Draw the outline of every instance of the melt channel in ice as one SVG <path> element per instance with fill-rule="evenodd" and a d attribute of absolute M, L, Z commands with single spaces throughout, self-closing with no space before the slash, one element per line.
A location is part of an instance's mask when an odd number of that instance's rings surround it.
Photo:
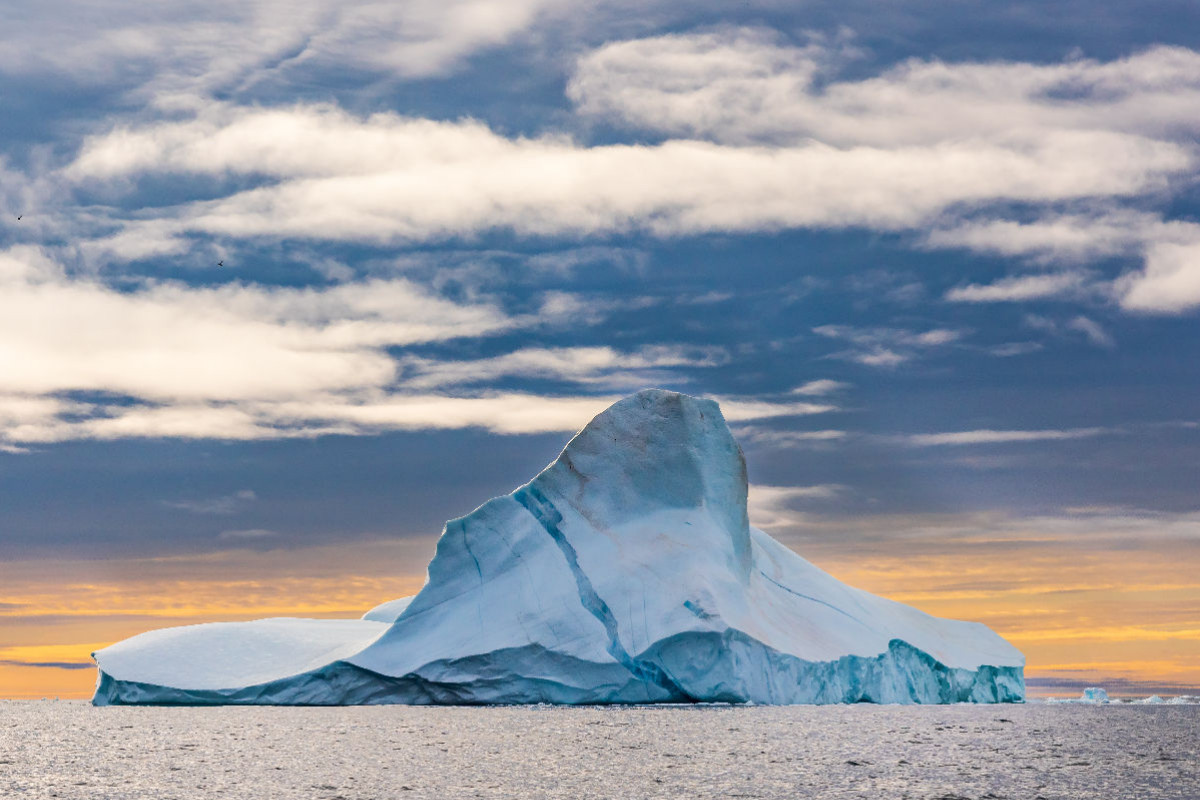
<path fill-rule="evenodd" d="M 1016 702 L 1024 700 L 1023 655 L 983 624 L 942 619 L 847 586 L 748 524 L 746 463 L 715 402 L 661 390 L 643 390 L 612 405 L 573 437 L 557 459 L 530 482 L 445 525 L 420 593 L 383 604 L 356 621 L 279 619 L 189 626 L 147 632 L 94 653 L 99 675 L 94 704 L 438 704 L 722 702 L 775 704 L 876 702 L 889 703 Z"/>

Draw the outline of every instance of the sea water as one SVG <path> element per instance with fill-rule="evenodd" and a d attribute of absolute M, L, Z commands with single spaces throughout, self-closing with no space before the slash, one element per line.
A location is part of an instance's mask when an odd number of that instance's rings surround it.
<path fill-rule="evenodd" d="M 210 798 L 363 800 L 389 798 L 966 798 L 1147 800 L 1153 798 L 1200 798 L 1200 706 L 1055 706 L 1040 704 L 994 706 L 572 707 L 125 707 L 95 708 L 82 701 L 4 701 L 0 703 L 0 797 L 11 798 Z"/>

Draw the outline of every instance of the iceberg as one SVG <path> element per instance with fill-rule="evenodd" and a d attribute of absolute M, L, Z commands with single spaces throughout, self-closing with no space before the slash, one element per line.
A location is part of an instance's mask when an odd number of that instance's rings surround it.
<path fill-rule="evenodd" d="M 1050 704 L 1088 704 L 1097 705 L 1108 704 L 1113 702 L 1104 688 L 1100 687 L 1086 687 L 1079 698 L 1050 698 L 1046 702 Z"/>
<path fill-rule="evenodd" d="M 983 624 L 943 619 L 845 585 L 748 523 L 746 470 L 743 455 L 715 402 L 663 390 L 644 390 L 615 403 L 576 434 L 552 463 L 528 483 L 445 525 L 419 594 L 380 605 L 358 620 L 275 619 L 178 627 L 144 633 L 93 653 L 99 672 L 94 704 L 570 704 L 719 702 L 760 704 L 1022 702 L 1025 694 L 1022 654 Z"/>

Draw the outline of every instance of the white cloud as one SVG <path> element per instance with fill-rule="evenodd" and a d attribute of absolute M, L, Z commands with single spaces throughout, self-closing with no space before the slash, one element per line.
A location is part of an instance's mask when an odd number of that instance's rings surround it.
<path fill-rule="evenodd" d="M 793 394 L 813 396 L 822 396 L 843 390 L 849 388 L 850 384 L 844 382 L 828 379 L 820 379 L 807 382 L 791 390 Z"/>
<path fill-rule="evenodd" d="M 926 237 L 926 244 L 935 247 L 961 247 L 1009 256 L 1024 256 L 1045 264 L 1054 261 L 1072 263 L 1113 256 L 1142 255 L 1143 269 L 1126 273 L 1114 282 L 1104 283 L 1082 271 L 1067 271 L 1050 275 L 1013 277 L 989 286 L 970 286 L 951 290 L 946 299 L 977 302 L 1026 299 L 1055 296 L 1075 296 L 1084 293 L 1109 296 L 1127 311 L 1158 313 L 1184 313 L 1200 304 L 1200 225 L 1188 221 L 1166 220 L 1145 212 L 1111 209 L 1099 213 L 1048 215 L 1033 221 L 990 220 L 963 222 L 933 230 Z"/>
<path fill-rule="evenodd" d="M 575 317 L 575 307 L 562 295 L 551 296 L 537 314 L 513 318 L 485 299 L 455 303 L 405 279 L 374 280 L 303 289 L 236 284 L 200 288 L 172 282 L 149 282 L 119 290 L 91 278 L 71 277 L 41 249 L 22 247 L 0 252 L 0 445 L 7 449 L 65 440 L 165 437 L 243 440 L 405 430 L 478 427 L 500 433 L 574 432 L 619 396 L 545 396 L 487 391 L 487 385 L 504 377 L 553 379 L 611 391 L 636 389 L 661 377 L 679 380 L 673 371 L 718 366 L 730 358 L 721 348 L 647 345 L 625 354 L 608 347 L 525 348 L 491 358 L 452 362 L 390 351 L 401 346 L 488 336 Z M 735 397 L 723 402 L 730 421 L 821 413 L 835 409 L 827 404 L 764 401 Z M 476 389 L 456 398 L 439 392 L 476 384 Z"/>
<path fill-rule="evenodd" d="M 777 430 L 769 427 L 750 425 L 738 425 L 734 430 L 736 438 L 740 441 L 779 447 L 806 447 L 819 446 L 827 443 L 844 439 L 848 435 L 846 431 L 834 429 L 812 430 Z"/>
<path fill-rule="evenodd" d="M 802 523 L 805 515 L 795 510 L 794 506 L 807 501 L 831 499 L 845 492 L 846 487 L 836 484 L 827 484 L 808 486 L 773 486 L 752 483 L 749 487 L 748 508 L 751 525 L 767 530 L 774 528 L 790 527 Z"/>
<path fill-rule="evenodd" d="M 912 339 L 913 343 L 923 346 L 937 346 L 951 343 L 960 339 L 962 335 L 961 331 L 946 329 L 934 329 L 918 334 Z"/>
<path fill-rule="evenodd" d="M 380 391 L 307 396 L 278 401 L 246 401 L 224 404 L 125 405 L 88 408 L 91 416 L 81 416 L 78 409 L 60 415 L 36 408 L 36 420 L 15 419 L 7 428 L 0 428 L 0 441 L 16 446 L 81 439 L 172 438 L 247 440 L 310 437 L 333 434 L 362 435 L 393 431 L 443 430 L 477 428 L 500 434 L 572 433 L 618 399 L 620 395 L 555 397 L 521 393 L 490 393 L 467 397 L 426 394 L 410 395 Z M 822 413 L 832 406 L 721 399 L 722 410 L 730 422 Z"/>
<path fill-rule="evenodd" d="M 560 136 L 510 140 L 472 121 L 440 122 L 381 114 L 362 119 L 323 105 L 257 110 L 213 105 L 194 120 L 115 130 L 89 139 L 63 175 L 75 181 L 107 181 L 140 173 L 262 174 L 275 182 L 219 199 L 162 211 L 164 218 L 154 221 L 154 241 L 161 241 L 165 228 L 230 236 L 264 236 L 384 242 L 425 241 L 505 228 L 522 235 L 583 235 L 642 230 L 665 236 L 715 231 L 757 231 L 793 227 L 863 226 L 896 230 L 924 225 L 955 204 L 1013 200 L 1039 202 L 1145 192 L 1192 163 L 1191 155 L 1176 144 L 1070 130 L 1015 147 L 1005 143 L 947 142 L 933 146 L 837 148 L 816 141 L 768 148 L 675 140 L 656 145 L 583 146 Z"/>
<path fill-rule="evenodd" d="M 1022 321 L 1025 326 L 1061 338 L 1078 338 L 1075 334 L 1081 334 L 1090 343 L 1099 347 L 1110 348 L 1115 346 L 1115 340 L 1101 324 L 1087 317 L 1080 315 L 1061 322 L 1049 317 L 1035 314 L 1026 314 Z"/>
<path fill-rule="evenodd" d="M 1145 312 L 1176 313 L 1200 306 L 1200 235 L 1191 243 L 1160 242 L 1152 244 L 1148 249 L 1144 272 L 1126 275 L 1118 284 L 1121 306 L 1127 310 Z"/>
<path fill-rule="evenodd" d="M 749 399 L 715 397 L 720 404 L 723 416 L 730 423 L 789 416 L 798 416 L 819 414 L 836 411 L 837 407 L 833 405 L 799 402 L 774 402 Z"/>
<path fill-rule="evenodd" d="M 226 540 L 250 540 L 270 538 L 274 538 L 280 536 L 277 532 L 265 529 L 236 529 L 222 531 L 218 536 L 219 539 Z"/>
<path fill-rule="evenodd" d="M 447 74 L 472 54 L 509 41 L 531 27 L 543 14 L 574 5 L 556 0 L 409 0 L 399 3 L 376 0 L 210 0 L 185 0 L 153 6 L 122 0 L 83 5 L 66 0 L 41 0 L 22 11 L 21 34 L 0 39 L 0 70 L 16 75 L 63 74 L 82 84 L 146 85 L 154 93 L 206 92 L 243 86 L 297 68 L 339 65 L 409 76 Z"/>
<path fill-rule="evenodd" d="M 1093 437 L 1113 432 L 1105 428 L 1078 428 L 1072 429 L 1018 430 L 1000 430 L 982 429 L 965 431 L 908 435 L 897 438 L 901 442 L 915 446 L 951 446 L 1067 440 Z"/>
<path fill-rule="evenodd" d="M 791 106 L 805 96 L 827 55 L 819 45 L 799 48 L 779 44 L 774 33 L 750 28 L 714 33 L 668 35 L 607 44 L 581 57 L 566 92 L 582 113 L 616 118 L 647 129 L 740 142 L 778 138 L 794 140 L 795 123 L 788 118 L 796 116 Z"/>
<path fill-rule="evenodd" d="M 677 34 L 607 44 L 581 57 L 567 92 L 584 113 L 600 115 L 649 129 L 732 142 L 794 142 L 811 138 L 842 146 L 906 146 L 969 140 L 1020 141 L 1065 131 L 1106 131 L 1129 137 L 1181 138 L 1200 130 L 1200 53 L 1183 48 L 1159 46 L 1109 63 L 1083 59 L 1047 64 L 1012 62 L 957 63 L 912 59 L 875 76 L 856 80 L 834 80 L 830 67 L 845 56 L 817 41 L 801 48 L 780 42 L 772 32 L 742 29 L 715 33 Z"/>
<path fill-rule="evenodd" d="M 830 354 L 829 358 L 839 358 L 874 367 L 893 368 L 914 358 L 921 352 L 955 343 L 963 337 L 964 331 L 941 328 L 936 328 L 921 332 L 890 328 L 866 328 L 843 325 L 826 325 L 813 328 L 813 332 L 830 339 L 849 342 L 854 345 L 853 349 Z"/>
<path fill-rule="evenodd" d="M 1036 314 L 1026 314 L 1021 321 L 1023 325 L 1034 330 L 1055 334 L 1059 333 L 1059 325 L 1053 320 L 1047 317 Z"/>
<path fill-rule="evenodd" d="M 677 367 L 712 367 L 727 363 L 730 355 L 721 347 L 643 346 L 629 353 L 621 353 L 610 347 L 526 348 L 488 359 L 448 361 L 411 357 L 399 359 L 406 390 L 418 391 L 464 384 L 487 384 L 502 377 L 515 376 L 561 380 L 584 384 L 602 384 L 607 387 L 626 386 L 637 388 L 653 383 L 657 378 L 673 377 L 668 370 Z"/>
<path fill-rule="evenodd" d="M 911 355 L 899 353 L 886 347 L 876 347 L 866 351 L 838 353 L 831 356 L 847 359 L 868 366 L 886 368 L 895 367 L 911 359 Z"/>
<path fill-rule="evenodd" d="M 142 21 L 128 4 L 92 19 L 38 17 L 26 42 L 40 42 L 37 55 L 0 46 L 0 67 L 38 71 L 55 59 L 88 64 L 87 51 L 107 65 L 119 52 L 179 66 L 162 74 L 202 83 L 152 107 L 170 121 L 127 124 L 86 139 L 77 159 L 58 174 L 36 180 L 42 195 L 87 185 L 113 195 L 139 175 L 188 173 L 235 179 L 217 199 L 140 210 L 133 220 L 111 219 L 103 207 L 66 215 L 56 221 L 90 264 L 182 253 L 196 234 L 223 237 L 276 237 L 397 244 L 466 238 L 497 229 L 523 236 L 588 236 L 640 231 L 660 236 L 843 227 L 917 232 L 927 247 L 959 247 L 1057 263 L 1114 255 L 1145 258 L 1144 268 L 1109 286 L 1094 281 L 1078 291 L 1110 292 L 1124 310 L 1176 314 L 1200 305 L 1200 270 L 1193 255 L 1200 227 L 1122 206 L 1131 198 L 1168 195 L 1189 180 L 1197 165 L 1196 133 L 1200 130 L 1200 52 L 1162 46 L 1112 61 L 948 63 L 912 60 L 866 78 L 838 79 L 837 70 L 850 54 L 836 41 L 793 46 L 757 29 L 681 34 L 607 44 L 580 58 L 568 90 L 580 111 L 684 137 L 655 144 L 589 146 L 557 133 L 509 138 L 474 120 L 438 121 L 382 113 L 361 118 L 329 105 L 242 107 L 205 99 L 207 88 L 327 59 L 416 75 L 447 70 L 468 53 L 508 40 L 570 4 L 563 0 L 355 3 L 334 7 L 312 0 L 296 8 L 266 1 L 247 7 L 181 5 Z M 1073 295 L 1066 278 L 1024 277 L 952 290 L 951 299 L 979 301 Z M 176 18 L 212 24 L 189 50 L 168 32 Z M 258 37 L 253 47 L 211 46 L 225 32 L 218 20 L 239 20 L 236 36 Z M 860 355 L 866 364 L 896 365 L 911 356 L 893 347 Z M 1035 215 L 1022 223 L 1002 217 L 1011 202 L 1029 205 Z"/>
<path fill-rule="evenodd" d="M 214 497 L 192 500 L 162 501 L 168 507 L 187 511 L 197 514 L 229 515 L 241 510 L 257 499 L 256 493 L 251 490 L 240 490 L 231 494 Z"/>
<path fill-rule="evenodd" d="M 1137 252 L 1139 242 L 1165 234 L 1173 225 L 1151 214 L 1113 209 L 1098 213 L 1046 214 L 1035 220 L 1021 222 L 1004 219 L 957 221 L 952 225 L 931 230 L 925 241 L 931 247 L 959 247 L 1007 256 L 1028 256 L 1040 261 L 1054 260 L 1074 263 L 1096 258 Z"/>
<path fill-rule="evenodd" d="M 1022 355 L 1042 350 L 1044 346 L 1040 343 L 1036 342 L 1027 341 L 1025 342 L 1012 342 L 999 345 L 988 348 L 987 352 L 994 356 L 1004 358 Z"/>
<path fill-rule="evenodd" d="M 1081 315 L 1073 318 L 1066 323 L 1067 328 L 1081 333 L 1093 344 L 1100 347 L 1110 348 L 1116 345 L 1113 338 L 1100 324 L 1089 318 Z"/>
<path fill-rule="evenodd" d="M 669 134 L 707 137 L 725 143 L 785 146 L 814 140 L 847 150 L 869 146 L 898 152 L 907 148 L 978 147 L 978 156 L 990 148 L 1026 153 L 1032 144 L 1064 137 L 1075 141 L 1099 172 L 1110 168 L 1102 153 L 1118 141 L 1133 149 L 1171 147 L 1184 158 L 1138 189 L 1107 193 L 1112 206 L 1101 213 L 1064 212 L 1044 197 L 1036 220 L 1017 222 L 976 206 L 969 220 L 955 219 L 956 209 L 930 227 L 924 242 L 932 247 L 955 247 L 1069 263 L 1113 255 L 1143 255 L 1146 265 L 1111 288 L 1125 310 L 1176 314 L 1200 305 L 1200 274 L 1194 225 L 1119 206 L 1122 198 L 1187 185 L 1195 168 L 1195 138 L 1200 129 L 1200 52 L 1164 45 L 1106 63 L 1082 58 L 1047 64 L 1011 62 L 962 63 L 910 60 L 870 78 L 840 81 L 831 67 L 842 55 L 818 42 L 800 48 L 783 43 L 773 34 L 754 30 L 732 30 L 715 33 L 679 34 L 608 44 L 582 57 L 568 91 L 582 112 Z M 1013 278 L 990 287 L 970 286 L 952 291 L 949 299 L 978 302 L 1062 296 L 1082 289 L 1063 275 Z M 882 352 L 875 361 L 894 363 Z"/>
<path fill-rule="evenodd" d="M 1059 296 L 1079 289 L 1086 279 L 1084 274 L 1076 272 L 1015 276 L 1003 279 L 987 285 L 972 284 L 951 289 L 945 294 L 945 299 L 952 302 L 969 302 L 973 303 L 1022 301 Z"/>
<path fill-rule="evenodd" d="M 896 554 L 911 559 L 930 555 L 940 559 L 951 553 L 969 553 L 976 564 L 991 557 L 1012 559 L 1015 546 L 1032 552 L 1068 549 L 1079 564 L 1091 564 L 1086 551 L 1128 552 L 1145 549 L 1162 551 L 1175 549 L 1182 543 L 1200 541 L 1200 515 L 1195 512 L 1173 513 L 1142 509 L 1119 509 L 1076 512 L 1065 508 L 1062 512 L 1025 517 L 999 511 L 911 514 L 844 514 L 791 512 L 794 518 L 781 517 L 772 534 L 812 557 L 849 556 L 860 562 L 864 546 L 876 552 Z"/>
<path fill-rule="evenodd" d="M 198 289 L 175 283 L 155 283 L 135 291 L 118 291 L 97 282 L 68 278 L 38 251 L 25 249 L 0 254 L 0 395 L 34 395 L 76 391 L 98 391 L 153 400 L 220 401 L 281 398 L 321 391 L 349 390 L 388 384 L 395 375 L 395 362 L 380 348 L 500 332 L 517 324 L 492 305 L 452 303 L 401 279 L 344 284 L 325 289 L 289 289 L 233 284 Z"/>
<path fill-rule="evenodd" d="M 454 303 L 402 279 L 348 283 L 324 289 L 298 289 L 232 284 L 203 289 L 165 281 L 120 291 L 95 280 L 70 277 L 40 249 L 19 246 L 0 253 L 0 441 L 9 446 L 74 438 L 112 438 L 148 436 L 239 438 L 313 433 L 319 429 L 302 423 L 280 431 L 265 408 L 289 401 L 351 404 L 366 394 L 385 391 L 396 380 L 397 363 L 385 348 L 465 337 L 485 336 L 537 323 L 538 318 L 516 320 L 486 302 Z"/>

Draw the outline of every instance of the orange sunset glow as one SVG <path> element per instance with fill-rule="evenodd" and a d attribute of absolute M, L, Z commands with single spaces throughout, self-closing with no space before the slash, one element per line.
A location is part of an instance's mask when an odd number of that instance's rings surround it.
<path fill-rule="evenodd" d="M 90 562 L 28 562 L 4 565 L 0 580 L 0 694 L 9 697 L 89 698 L 95 682 L 95 668 L 66 668 L 89 664 L 91 651 L 142 631 L 167 626 L 279 616 L 355 618 L 382 601 L 414 593 L 423 584 L 425 560 L 433 554 L 433 538 L 258 553 L 232 551 L 199 557 L 142 560 L 107 566 L 109 575 Z M 940 616 L 984 621 L 1027 655 L 1026 678 L 1067 678 L 1088 682 L 1114 679 L 1155 686 L 1196 688 L 1200 667 L 1200 550 L 1193 544 L 1169 550 L 1045 552 L 1043 547 L 1003 547 L 981 561 L 978 552 L 917 555 L 845 553 L 840 547 L 791 544 L 841 580 Z M 1032 687 L 1029 695 L 1061 693 Z"/>

